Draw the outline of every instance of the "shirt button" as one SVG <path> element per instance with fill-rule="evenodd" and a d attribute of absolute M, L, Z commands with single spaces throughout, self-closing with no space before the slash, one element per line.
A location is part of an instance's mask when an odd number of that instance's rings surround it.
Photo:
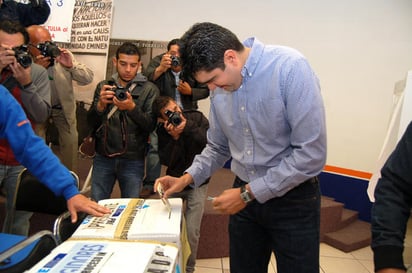
<path fill-rule="evenodd" d="M 249 149 L 247 152 L 248 155 L 251 155 L 251 151 Z"/>
<path fill-rule="evenodd" d="M 241 108 L 241 111 L 245 111 L 245 107 L 243 105 Z"/>

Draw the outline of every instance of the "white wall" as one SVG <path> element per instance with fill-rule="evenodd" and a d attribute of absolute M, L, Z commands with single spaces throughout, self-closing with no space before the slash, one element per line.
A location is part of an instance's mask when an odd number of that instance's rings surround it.
<path fill-rule="evenodd" d="M 348 0 L 344 1 L 328 0 L 262 0 L 254 1 L 226 0 L 190 1 L 192 0 L 168 1 L 114 0 L 114 10 L 112 38 L 123 38 L 157 40 L 169 40 L 182 35 L 193 23 L 207 21 L 218 23 L 232 30 L 242 40 L 250 36 L 256 36 L 265 43 L 288 45 L 297 49 L 306 55 L 320 79 L 326 108 L 328 135 L 328 164 L 346 168 L 372 172 L 385 137 L 392 105 L 392 96 L 395 84 L 405 78 L 408 70 L 412 69 L 412 0 Z"/>

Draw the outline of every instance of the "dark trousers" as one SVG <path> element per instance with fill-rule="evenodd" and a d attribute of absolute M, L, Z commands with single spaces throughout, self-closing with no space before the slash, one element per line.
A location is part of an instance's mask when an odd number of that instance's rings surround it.
<path fill-rule="evenodd" d="M 237 273 L 266 273 L 272 251 L 276 257 L 278 273 L 319 273 L 319 240 L 320 218 L 320 192 L 317 178 L 313 178 L 306 181 L 283 196 L 269 200 L 262 205 L 255 200 L 250 203 L 239 213 L 230 216 L 229 226 L 230 246 L 230 272 Z M 244 182 L 237 178 L 234 183 L 234 187 L 240 187 Z"/>

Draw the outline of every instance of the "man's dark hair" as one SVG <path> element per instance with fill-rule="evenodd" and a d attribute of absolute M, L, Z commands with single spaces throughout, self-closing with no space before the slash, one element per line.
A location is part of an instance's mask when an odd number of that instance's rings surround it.
<path fill-rule="evenodd" d="M 180 49 L 180 46 L 181 40 L 177 38 L 176 38 L 172 40 L 168 43 L 167 47 L 167 51 L 169 51 L 171 47 L 171 46 L 176 45 L 178 45 Z"/>
<path fill-rule="evenodd" d="M 124 42 L 116 51 L 116 59 L 119 59 L 119 55 L 121 54 L 132 55 L 137 55 L 140 62 L 140 60 L 141 54 L 137 46 L 134 44 L 130 42 Z"/>
<path fill-rule="evenodd" d="M 181 37 L 180 52 L 180 56 L 183 66 L 183 74 L 187 76 L 192 76 L 196 73 L 202 70 L 209 72 L 217 68 L 225 69 L 224 58 L 224 54 L 226 50 L 231 49 L 239 52 L 244 50 L 244 46 L 235 35 L 231 31 L 216 24 L 208 22 L 203 23 L 198 23 L 194 25 Z"/>
<path fill-rule="evenodd" d="M 29 35 L 27 31 L 24 27 L 23 25 L 16 21 L 4 20 L 0 20 L 0 30 L 8 34 L 14 34 L 21 33 L 23 36 L 24 40 L 24 44 L 28 44 L 29 42 Z"/>
<path fill-rule="evenodd" d="M 152 105 L 152 112 L 155 118 L 159 117 L 163 117 L 162 116 L 161 110 L 170 102 L 174 100 L 170 97 L 166 96 L 157 96 Z"/>

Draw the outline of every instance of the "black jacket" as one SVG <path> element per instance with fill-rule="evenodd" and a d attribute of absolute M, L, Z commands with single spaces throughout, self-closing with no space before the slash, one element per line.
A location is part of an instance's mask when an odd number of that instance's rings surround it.
<path fill-rule="evenodd" d="M 387 160 L 381 170 L 381 177 L 378 182 L 374 193 L 375 201 L 372 208 L 371 226 L 372 232 L 372 241 L 371 246 L 374 253 L 374 257 L 375 271 L 384 268 L 400 268 L 405 269 L 403 260 L 404 240 L 407 224 L 412 206 L 412 123 L 410 123 L 404 134 L 397 144 L 396 148 Z"/>
<path fill-rule="evenodd" d="M 157 129 L 159 156 L 162 164 L 168 167 L 166 173 L 166 174 L 177 177 L 182 176 L 184 172 L 192 163 L 195 156 L 201 153 L 207 142 L 207 131 L 209 127 L 209 123 L 206 117 L 201 112 L 194 110 L 184 110 L 183 114 L 187 121 L 185 128 L 178 140 L 174 140 L 167 132 L 164 128 L 163 124 L 159 124 Z"/>
<path fill-rule="evenodd" d="M 96 138 L 96 152 L 101 155 L 110 157 L 119 156 L 123 158 L 144 160 L 146 148 L 149 133 L 154 130 L 156 122 L 152 115 L 152 104 L 154 100 L 159 93 L 158 89 L 153 83 L 149 81 L 142 74 L 138 74 L 129 84 L 126 89 L 133 83 L 137 84 L 131 93 L 136 106 L 131 112 L 117 110 L 108 121 L 107 116 L 114 105 L 109 105 L 103 113 L 97 112 L 96 107 L 99 100 L 101 87 L 103 84 L 107 84 L 107 81 L 103 81 L 98 84 L 95 91 L 92 105 L 88 112 L 88 122 L 90 129 L 94 129 L 98 128 L 95 134 Z M 117 74 L 115 74 L 112 80 L 117 81 Z M 107 126 L 99 127 L 103 124 L 107 124 Z M 121 153 L 125 150 L 125 153 Z"/>
<path fill-rule="evenodd" d="M 153 77 L 155 69 L 159 66 L 164 53 L 153 58 L 150 62 L 144 73 L 148 78 L 149 80 L 154 82 L 158 87 L 160 91 L 160 95 L 170 97 L 176 100 L 176 84 L 175 77 L 170 68 L 157 79 L 158 80 L 153 81 Z M 188 81 L 189 84 L 192 88 L 192 95 L 181 95 L 181 100 L 183 105 L 183 109 L 187 110 L 190 109 L 198 109 L 197 101 L 209 97 L 209 88 L 205 85 L 201 85 L 196 82 Z"/>

